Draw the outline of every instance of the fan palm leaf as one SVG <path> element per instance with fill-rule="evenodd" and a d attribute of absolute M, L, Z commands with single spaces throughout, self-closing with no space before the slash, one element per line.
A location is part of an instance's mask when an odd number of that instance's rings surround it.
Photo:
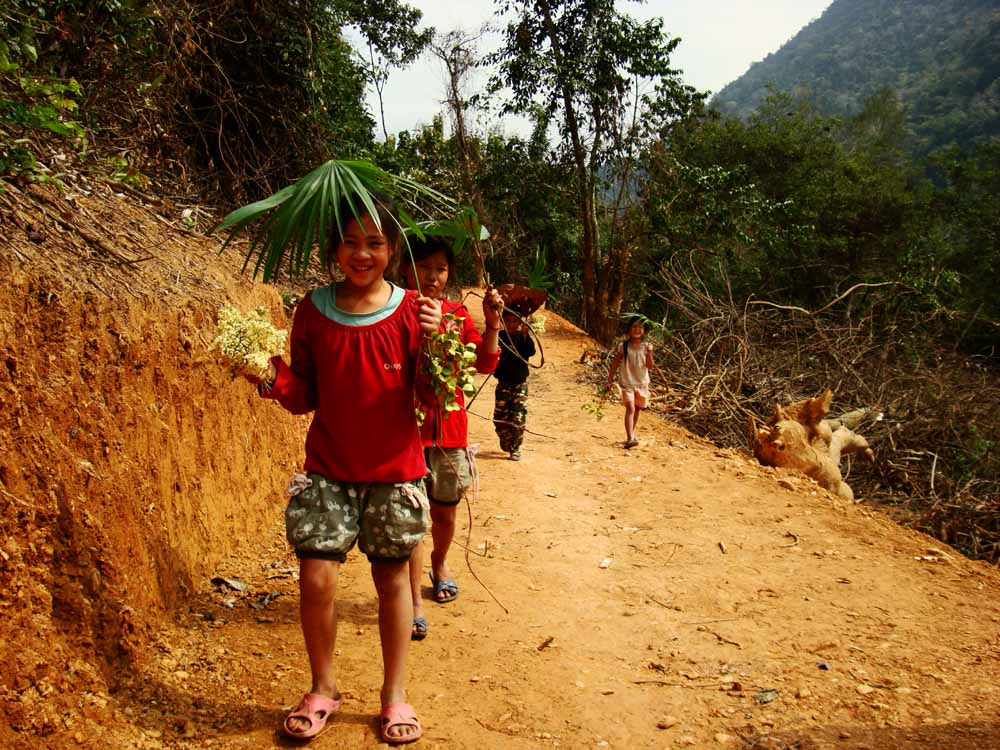
<path fill-rule="evenodd" d="M 216 229 L 230 232 L 222 247 L 223 251 L 239 232 L 251 227 L 252 239 L 243 264 L 244 271 L 254 261 L 253 277 L 261 273 L 265 282 L 272 280 L 287 262 L 289 276 L 300 276 L 305 272 L 315 247 L 324 266 L 328 264 L 328 234 L 335 225 L 341 232 L 351 216 L 342 216 L 341 205 L 345 202 L 354 218 L 367 214 L 381 227 L 376 205 L 378 194 L 385 194 L 397 199 L 403 216 L 404 206 L 423 216 L 455 212 L 455 203 L 451 198 L 438 191 L 407 178 L 392 174 L 366 161 L 329 160 L 291 185 L 266 198 L 234 210 L 224 218 Z M 400 223 L 401 232 L 416 222 L 407 214 L 406 224 Z"/>

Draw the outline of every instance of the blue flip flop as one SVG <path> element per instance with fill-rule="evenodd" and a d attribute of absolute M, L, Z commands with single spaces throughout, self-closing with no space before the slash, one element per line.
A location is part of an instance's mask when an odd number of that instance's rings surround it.
<path fill-rule="evenodd" d="M 413 619 L 413 624 L 411 632 L 411 640 L 420 641 L 427 637 L 428 631 L 428 625 L 426 620 L 423 616 L 419 616 Z"/>
<path fill-rule="evenodd" d="M 453 601 L 457 598 L 459 591 L 457 584 L 452 576 L 444 580 L 438 580 L 434 578 L 433 573 L 429 573 L 434 593 L 434 601 L 440 604 L 444 604 Z M 438 597 L 442 593 L 446 594 L 445 598 Z"/>

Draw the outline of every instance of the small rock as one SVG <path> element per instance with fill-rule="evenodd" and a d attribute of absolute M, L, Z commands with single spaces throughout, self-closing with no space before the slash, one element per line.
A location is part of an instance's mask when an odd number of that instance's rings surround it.
<path fill-rule="evenodd" d="M 722 732 L 718 732 L 714 736 L 715 741 L 720 744 L 729 744 L 733 740 L 733 736 Z"/>
<path fill-rule="evenodd" d="M 857 686 L 856 690 L 859 694 L 864 695 L 869 695 L 876 689 L 869 685 L 863 683 Z"/>
<path fill-rule="evenodd" d="M 849 739 L 851 738 L 851 734 L 849 732 L 845 731 L 841 731 L 838 735 L 840 739 Z"/>
<path fill-rule="evenodd" d="M 812 693 L 808 688 L 802 687 L 796 691 L 796 697 L 800 699 L 811 697 Z"/>
<path fill-rule="evenodd" d="M 671 716 L 666 716 L 656 724 L 657 728 L 663 730 L 671 728 L 677 725 L 678 721 L 677 717 Z"/>

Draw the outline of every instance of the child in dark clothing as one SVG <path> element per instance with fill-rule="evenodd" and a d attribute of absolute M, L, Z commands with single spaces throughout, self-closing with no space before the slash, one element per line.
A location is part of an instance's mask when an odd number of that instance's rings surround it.
<path fill-rule="evenodd" d="M 499 334 L 500 358 L 494 373 L 497 383 L 495 394 L 494 426 L 500 442 L 501 449 L 509 454 L 511 460 L 518 461 L 521 457 L 520 450 L 526 422 L 528 389 L 527 380 L 529 370 L 528 361 L 536 352 L 533 340 L 525 330 L 525 325 L 518 316 L 509 310 L 505 310 L 502 317 L 504 327 Z"/>

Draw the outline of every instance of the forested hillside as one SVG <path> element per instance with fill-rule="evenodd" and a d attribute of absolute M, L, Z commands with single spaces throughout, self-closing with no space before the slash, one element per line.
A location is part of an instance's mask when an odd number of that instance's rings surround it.
<path fill-rule="evenodd" d="M 711 105 L 721 112 L 745 118 L 762 104 L 772 90 L 804 95 L 825 114 L 850 116 L 862 111 L 866 99 L 884 89 L 895 91 L 905 108 L 913 153 L 924 154 L 952 144 L 966 148 L 1000 137 L 1000 4 L 994 0 L 834 0 L 827 10 L 780 49 L 752 66 L 748 72 L 716 93 Z"/>

